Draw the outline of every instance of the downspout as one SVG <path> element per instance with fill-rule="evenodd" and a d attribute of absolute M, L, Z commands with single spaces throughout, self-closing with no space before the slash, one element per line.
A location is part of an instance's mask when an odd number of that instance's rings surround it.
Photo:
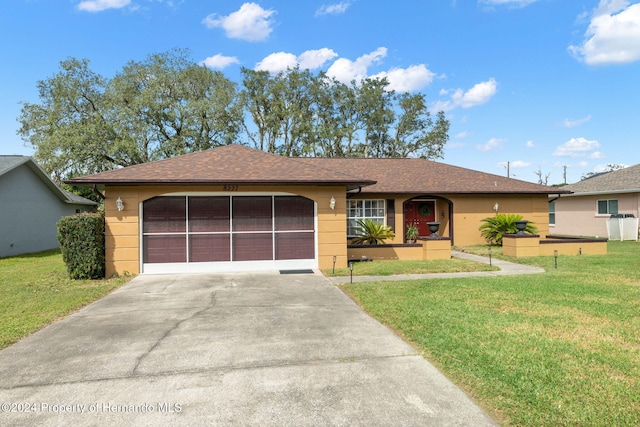
<path fill-rule="evenodd" d="M 92 188 L 94 193 L 102 200 L 105 200 L 105 195 L 100 192 L 97 188 L 97 184 L 93 184 Z"/>
<path fill-rule="evenodd" d="M 361 193 L 362 187 L 360 187 L 362 186 L 358 187 L 358 191 L 354 193 L 351 193 L 347 192 L 347 199 L 350 198 L 350 197 Z"/>

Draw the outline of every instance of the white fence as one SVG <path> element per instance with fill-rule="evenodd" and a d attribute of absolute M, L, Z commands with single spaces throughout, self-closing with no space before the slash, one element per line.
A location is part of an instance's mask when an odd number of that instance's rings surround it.
<path fill-rule="evenodd" d="M 639 218 L 627 217 L 629 218 L 610 218 L 607 223 L 608 240 L 634 240 L 638 241 L 639 225 Z"/>

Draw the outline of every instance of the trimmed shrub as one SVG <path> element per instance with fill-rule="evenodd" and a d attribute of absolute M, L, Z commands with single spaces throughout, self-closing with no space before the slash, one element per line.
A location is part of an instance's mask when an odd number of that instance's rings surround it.
<path fill-rule="evenodd" d="M 74 279 L 95 279 L 104 278 L 105 272 L 105 263 L 104 236 L 105 226 L 104 215 L 100 213 L 82 213 L 61 218 L 57 224 L 57 238 L 60 244 L 62 255 L 70 277 Z"/>
<path fill-rule="evenodd" d="M 383 244 L 385 239 L 393 239 L 395 235 L 390 226 L 386 226 L 383 224 L 377 223 L 371 219 L 357 220 L 358 227 L 356 229 L 358 236 L 354 238 L 351 243 L 354 244 L 370 244 L 372 245 Z"/>
<path fill-rule="evenodd" d="M 524 218 L 520 215 L 512 214 L 496 214 L 495 216 L 482 219 L 482 224 L 479 228 L 481 234 L 491 246 L 494 244 L 502 246 L 503 234 L 514 234 L 518 231 L 515 222 Z M 533 234 L 537 233 L 537 228 L 533 222 L 528 222 L 524 231 L 529 234 Z"/>

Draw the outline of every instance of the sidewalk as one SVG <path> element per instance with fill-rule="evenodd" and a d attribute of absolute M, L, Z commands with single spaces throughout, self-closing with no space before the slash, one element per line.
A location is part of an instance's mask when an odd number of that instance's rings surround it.
<path fill-rule="evenodd" d="M 529 274 L 538 274 L 546 271 L 542 268 L 529 266 L 492 258 L 491 265 L 501 268 L 497 271 L 485 271 L 471 272 L 449 273 L 408 274 L 393 275 L 387 276 L 353 276 L 353 282 L 382 281 L 394 281 L 424 279 L 453 278 L 499 276 Z M 490 258 L 456 251 L 451 252 L 453 257 L 489 264 Z M 326 277 L 334 284 L 340 284 L 350 282 L 351 278 L 348 276 L 340 276 L 338 277 Z"/>

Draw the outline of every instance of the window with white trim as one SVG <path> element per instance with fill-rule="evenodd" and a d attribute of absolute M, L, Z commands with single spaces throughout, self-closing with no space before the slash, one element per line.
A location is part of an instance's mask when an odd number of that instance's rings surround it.
<path fill-rule="evenodd" d="M 555 201 L 550 201 L 549 204 L 549 225 L 555 225 Z"/>
<path fill-rule="evenodd" d="M 370 219 L 377 223 L 385 224 L 386 206 L 386 202 L 383 198 L 379 200 L 347 200 L 347 233 L 348 237 L 354 237 L 358 235 L 356 231 L 358 227 L 357 221 L 366 219 Z"/>
<path fill-rule="evenodd" d="M 597 215 L 607 215 L 618 214 L 618 200 L 597 200 Z"/>

